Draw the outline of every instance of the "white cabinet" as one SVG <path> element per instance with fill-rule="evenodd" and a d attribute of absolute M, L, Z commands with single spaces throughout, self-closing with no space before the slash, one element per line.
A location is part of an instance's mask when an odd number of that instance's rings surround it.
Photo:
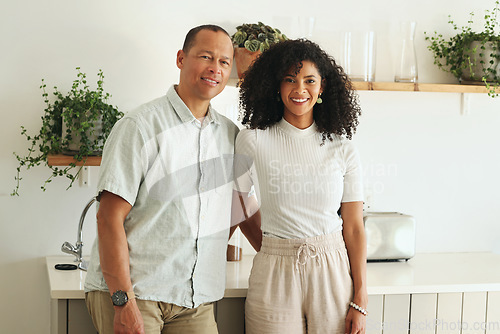
<path fill-rule="evenodd" d="M 486 322 L 487 326 L 486 331 L 487 334 L 500 334 L 500 292 L 488 292 L 487 311 Z"/>
<path fill-rule="evenodd" d="M 463 294 L 462 319 L 462 334 L 484 334 L 486 331 L 485 325 L 486 315 L 486 300 L 487 292 L 469 292 Z"/>
<path fill-rule="evenodd" d="M 410 334 L 435 334 L 435 326 L 437 306 L 437 294 L 412 294 L 411 297 L 410 327 Z"/>
<path fill-rule="evenodd" d="M 369 312 L 367 316 L 366 323 L 366 334 L 382 334 L 383 313 L 384 307 L 384 295 L 370 295 L 369 297 L 368 308 Z"/>
<path fill-rule="evenodd" d="M 368 314 L 366 321 L 366 334 L 373 334 L 500 334 L 500 292 L 466 292 L 462 293 L 376 295 L 369 295 Z M 84 300 L 74 299 L 52 301 L 53 307 L 52 311 L 57 321 L 53 321 L 52 333 L 60 333 L 81 334 L 96 333 L 86 307 Z M 215 303 L 214 311 L 218 326 L 219 334 L 244 334 L 244 310 L 245 298 L 225 298 Z"/>
<path fill-rule="evenodd" d="M 438 296 L 437 315 L 436 320 L 436 334 L 460 334 L 460 330 L 462 315 L 462 293 L 439 293 Z"/>
<path fill-rule="evenodd" d="M 409 325 L 410 295 L 406 294 L 400 295 L 385 295 L 384 302 L 383 327 L 383 334 L 407 334 Z"/>
<path fill-rule="evenodd" d="M 437 293 L 381 295 L 370 295 L 369 300 L 366 333 L 371 334 L 474 334 L 500 334 L 500 292 L 478 292 Z"/>

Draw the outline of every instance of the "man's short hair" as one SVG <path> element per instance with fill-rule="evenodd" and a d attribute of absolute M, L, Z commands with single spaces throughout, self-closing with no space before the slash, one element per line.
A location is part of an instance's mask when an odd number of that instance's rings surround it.
<path fill-rule="evenodd" d="M 196 35 L 201 31 L 204 30 L 209 30 L 215 32 L 222 32 L 226 34 L 229 38 L 231 38 L 229 34 L 228 34 L 226 30 L 219 26 L 211 24 L 206 24 L 208 25 L 201 25 L 197 27 L 193 28 L 187 33 L 182 49 L 187 54 L 194 44 Z"/>

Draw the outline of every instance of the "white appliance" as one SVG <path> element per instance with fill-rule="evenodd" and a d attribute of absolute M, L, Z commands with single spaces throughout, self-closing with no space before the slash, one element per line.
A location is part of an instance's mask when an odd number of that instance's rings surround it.
<path fill-rule="evenodd" d="M 411 258 L 415 255 L 415 234 L 416 236 L 415 220 L 412 216 L 396 212 L 364 212 L 364 223 L 367 242 L 367 261 L 388 261 L 407 260 Z"/>

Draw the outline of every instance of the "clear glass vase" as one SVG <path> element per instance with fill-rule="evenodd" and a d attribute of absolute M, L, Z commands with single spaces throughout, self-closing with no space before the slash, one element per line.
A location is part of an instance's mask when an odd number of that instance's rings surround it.
<path fill-rule="evenodd" d="M 402 22 L 400 31 L 401 37 L 400 52 L 396 61 L 397 67 L 395 73 L 394 81 L 399 82 L 416 83 L 418 80 L 418 70 L 416 53 L 414 41 L 416 26 L 416 22 Z"/>
<path fill-rule="evenodd" d="M 341 55 L 342 55 L 341 62 L 345 72 L 352 81 L 374 81 L 375 77 L 376 49 L 376 35 L 374 31 L 354 31 L 352 32 L 345 32 L 342 40 Z"/>

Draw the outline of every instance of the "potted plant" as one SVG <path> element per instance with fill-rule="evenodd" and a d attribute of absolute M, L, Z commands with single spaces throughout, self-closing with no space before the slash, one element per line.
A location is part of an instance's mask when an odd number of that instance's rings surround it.
<path fill-rule="evenodd" d="M 236 27 L 237 31 L 233 34 L 232 39 L 235 49 L 235 53 L 236 65 L 239 79 L 242 79 L 244 73 L 255 59 L 264 51 L 274 44 L 289 39 L 279 30 L 271 27 L 259 21 L 257 24 L 243 24 Z"/>
<path fill-rule="evenodd" d="M 498 31 L 498 19 L 499 5 L 500 1 L 496 0 L 493 10 L 486 10 L 484 17 L 484 29 L 480 32 L 473 32 L 472 27 L 474 13 L 470 13 L 470 18 L 467 25 L 459 28 L 455 22 L 450 17 L 448 22 L 452 25 L 457 34 L 449 38 L 444 38 L 442 34 L 435 32 L 433 36 L 429 36 L 424 32 L 426 40 L 430 42 L 428 48 L 433 54 L 435 59 L 434 63 L 441 69 L 454 75 L 461 83 L 472 84 L 486 84 L 490 96 L 494 97 L 497 96 L 496 89 L 500 84 L 500 35 Z"/>
<path fill-rule="evenodd" d="M 117 108 L 107 103 L 111 95 L 103 90 L 104 75 L 101 69 L 98 73 L 97 88 L 92 91 L 87 83 L 86 75 L 77 67 L 77 79 L 73 81 L 70 91 L 65 95 L 55 87 L 53 94 L 55 98 L 54 102 L 50 103 L 44 79 L 41 86 L 42 96 L 46 105 L 45 112 L 42 118 L 42 125 L 38 134 L 34 136 L 28 135 L 25 127 L 21 125 L 22 133 L 30 143 L 26 157 L 13 153 L 20 164 L 17 168 L 16 185 L 11 195 L 19 195 L 20 173 L 22 168 L 28 169 L 40 165 L 43 161 L 53 172 L 40 188 L 45 192 L 47 184 L 56 176 L 65 176 L 70 180 L 69 189 L 80 173 L 88 156 L 101 154 L 106 139 L 116 121 L 124 115 Z M 48 165 L 48 154 L 68 154 L 73 156 L 74 160 L 82 163 L 74 175 L 70 172 L 77 167 L 75 163 L 71 163 L 63 168 Z"/>

